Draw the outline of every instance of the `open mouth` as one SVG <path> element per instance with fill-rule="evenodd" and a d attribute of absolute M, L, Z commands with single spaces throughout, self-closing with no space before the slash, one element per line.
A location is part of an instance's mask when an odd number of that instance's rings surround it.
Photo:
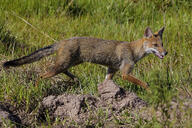
<path fill-rule="evenodd" d="M 162 55 L 158 52 L 153 52 L 155 55 L 161 59 L 165 58 L 164 57 L 164 55 Z"/>

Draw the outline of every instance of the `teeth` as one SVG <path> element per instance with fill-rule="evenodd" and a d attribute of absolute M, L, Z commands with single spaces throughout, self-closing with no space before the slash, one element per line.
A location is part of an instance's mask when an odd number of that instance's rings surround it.
<path fill-rule="evenodd" d="M 164 57 L 164 56 L 158 53 L 155 53 L 155 55 L 159 57 L 161 59 L 165 58 Z"/>

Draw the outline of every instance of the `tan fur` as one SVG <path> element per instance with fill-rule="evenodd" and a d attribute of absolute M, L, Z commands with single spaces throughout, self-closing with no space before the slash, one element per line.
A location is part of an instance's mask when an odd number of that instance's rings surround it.
<path fill-rule="evenodd" d="M 130 73 L 134 67 L 134 64 L 148 54 L 148 52 L 151 53 L 151 49 L 160 52 L 156 54 L 163 58 L 166 54 L 162 44 L 162 33 L 164 29 L 159 31 L 159 34 L 153 35 L 150 29 L 151 28 L 147 28 L 143 38 L 136 41 L 130 42 L 109 40 L 105 40 L 96 38 L 86 37 L 76 37 L 66 40 L 62 41 L 51 46 L 47 48 L 43 48 L 43 49 L 26 57 L 23 57 L 15 60 L 9 61 L 4 64 L 4 67 L 14 66 L 18 66 L 29 62 L 29 56 L 31 60 L 30 62 L 37 61 L 34 59 L 41 55 L 40 59 L 41 58 L 48 55 L 54 51 L 56 52 L 56 58 L 55 65 L 51 69 L 51 70 L 46 73 L 41 75 L 42 78 L 48 78 L 56 75 L 60 73 L 63 73 L 75 80 L 77 78 L 68 71 L 69 68 L 84 62 L 89 62 L 103 65 L 108 67 L 106 79 L 112 79 L 115 73 L 119 70 L 122 72 L 122 78 L 131 82 L 139 85 L 147 89 L 147 84 L 135 78 L 134 76 L 130 75 Z M 19 62 L 22 60 L 22 63 Z"/>

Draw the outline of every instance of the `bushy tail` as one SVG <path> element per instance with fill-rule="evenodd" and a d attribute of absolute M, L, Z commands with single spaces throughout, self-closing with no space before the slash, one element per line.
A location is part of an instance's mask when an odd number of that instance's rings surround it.
<path fill-rule="evenodd" d="M 5 62 L 3 65 L 4 68 L 13 67 L 19 66 L 25 64 L 31 63 L 37 61 L 46 56 L 53 54 L 57 48 L 56 45 L 57 47 L 57 43 L 52 45 L 51 45 L 40 49 L 26 56 L 22 57 L 18 59 L 13 60 Z"/>

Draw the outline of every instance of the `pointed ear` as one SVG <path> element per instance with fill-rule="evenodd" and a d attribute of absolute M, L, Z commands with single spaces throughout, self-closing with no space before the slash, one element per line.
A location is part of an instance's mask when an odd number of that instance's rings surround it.
<path fill-rule="evenodd" d="M 158 32 L 158 34 L 162 39 L 162 37 L 165 27 L 161 28 Z"/>
<path fill-rule="evenodd" d="M 145 30 L 144 35 L 144 37 L 149 38 L 153 36 L 153 34 L 150 28 L 148 26 Z"/>

